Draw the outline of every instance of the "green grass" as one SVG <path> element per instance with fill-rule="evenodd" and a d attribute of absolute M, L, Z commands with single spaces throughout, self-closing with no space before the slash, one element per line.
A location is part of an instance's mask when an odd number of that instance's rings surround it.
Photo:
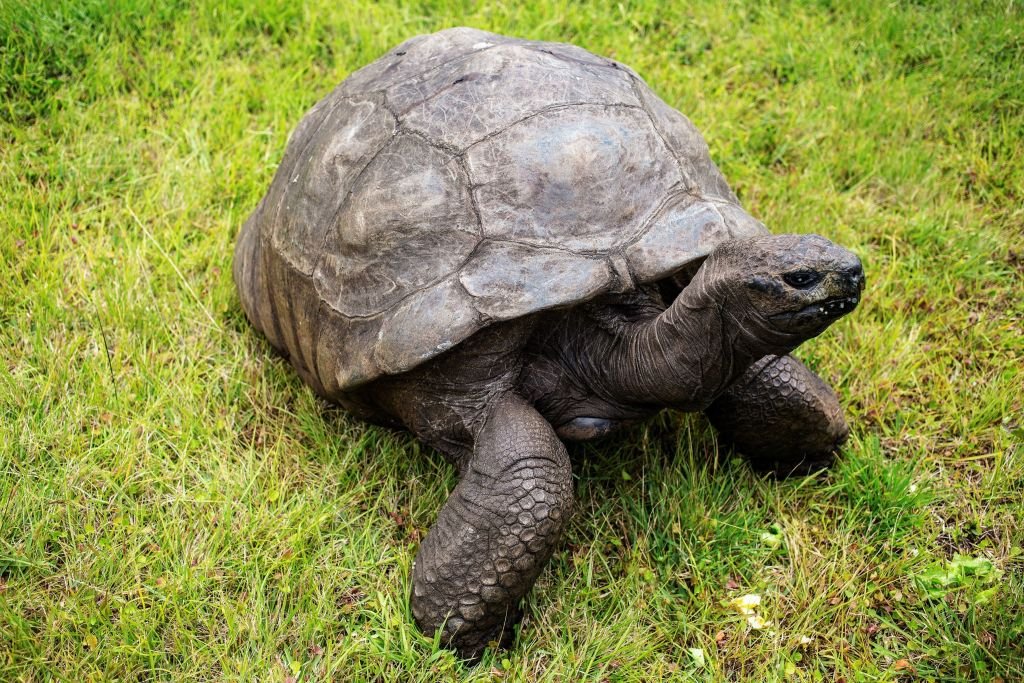
<path fill-rule="evenodd" d="M 543 0 L 529 4 L 437 2 L 294 1 L 0 0 L 0 676 L 0 680 L 508 680 L 1020 680 L 1024 675 L 1024 302 L 1024 16 L 1019 2 L 718 2 L 589 4 Z M 410 567 L 418 543 L 455 481 L 451 467 L 407 436 L 383 432 L 325 408 L 244 321 L 230 278 L 231 249 L 239 226 L 267 188 L 289 133 L 306 110 L 351 71 L 410 35 L 459 24 L 535 38 L 571 41 L 629 64 L 704 131 L 714 156 L 747 207 L 777 231 L 821 232 L 862 255 L 870 283 L 862 307 L 799 353 L 838 387 L 854 430 L 841 465 L 825 480 L 763 481 L 723 449 L 702 418 L 665 415 L 613 442 L 576 449 L 578 507 L 565 546 L 539 580 L 515 646 L 469 669 L 415 629 L 407 603 Z M 769 629 L 753 630 L 728 601 L 756 592 Z M 963 558 L 984 558 L 987 570 L 958 575 Z"/>

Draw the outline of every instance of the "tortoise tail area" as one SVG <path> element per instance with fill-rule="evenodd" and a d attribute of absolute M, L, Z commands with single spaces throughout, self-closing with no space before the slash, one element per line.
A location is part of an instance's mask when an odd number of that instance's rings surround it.
<path fill-rule="evenodd" d="M 319 297 L 315 294 L 311 277 L 297 271 L 272 249 L 267 248 L 261 235 L 263 206 L 263 201 L 240 230 L 234 252 L 233 277 L 243 310 L 253 326 L 265 335 L 270 344 L 287 358 L 306 382 L 322 396 L 325 392 L 316 371 L 316 344 L 318 337 L 318 311 Z"/>

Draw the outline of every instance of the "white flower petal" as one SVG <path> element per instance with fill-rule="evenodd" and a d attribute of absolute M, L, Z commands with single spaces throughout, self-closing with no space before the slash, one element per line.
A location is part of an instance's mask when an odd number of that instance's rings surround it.
<path fill-rule="evenodd" d="M 747 622 L 751 629 L 757 630 L 761 630 L 767 628 L 771 623 L 770 621 L 764 620 L 756 614 L 747 617 Z"/>

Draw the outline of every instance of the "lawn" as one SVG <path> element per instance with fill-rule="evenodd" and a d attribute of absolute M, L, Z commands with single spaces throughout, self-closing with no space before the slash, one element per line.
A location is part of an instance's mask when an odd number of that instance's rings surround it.
<path fill-rule="evenodd" d="M 0 681 L 297 681 L 1022 680 L 1024 669 L 1024 8 L 1016 2 L 749 2 L 500 3 L 247 0 L 0 0 Z M 416 630 L 408 605 L 411 563 L 419 542 L 456 479 L 446 461 L 407 436 L 368 426 L 322 404 L 244 319 L 230 276 L 237 229 L 265 192 L 291 131 L 306 110 L 351 72 L 409 36 L 459 24 L 532 38 L 572 42 L 633 66 L 666 101 L 693 118 L 744 206 L 778 232 L 820 232 L 862 256 L 869 280 L 862 307 L 797 353 L 838 388 L 854 433 L 828 477 L 779 481 L 760 478 L 717 441 L 703 417 L 665 414 L 615 440 L 573 449 L 578 506 L 565 543 L 532 591 L 516 645 L 471 668 Z M 732 600 L 760 595 L 754 615 L 743 614 Z"/>

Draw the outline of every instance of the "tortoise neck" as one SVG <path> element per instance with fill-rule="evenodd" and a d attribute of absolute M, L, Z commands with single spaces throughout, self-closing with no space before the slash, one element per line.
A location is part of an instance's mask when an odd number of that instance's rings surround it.
<path fill-rule="evenodd" d="M 623 362 L 611 364 L 619 370 L 617 379 L 631 402 L 664 405 L 687 411 L 701 410 L 712 402 L 755 361 L 768 354 L 783 354 L 791 350 L 790 339 L 769 328 L 735 296 L 730 296 L 730 289 L 715 272 L 714 264 L 705 263 L 690 283 L 661 315 L 635 326 L 621 341 Z"/>

